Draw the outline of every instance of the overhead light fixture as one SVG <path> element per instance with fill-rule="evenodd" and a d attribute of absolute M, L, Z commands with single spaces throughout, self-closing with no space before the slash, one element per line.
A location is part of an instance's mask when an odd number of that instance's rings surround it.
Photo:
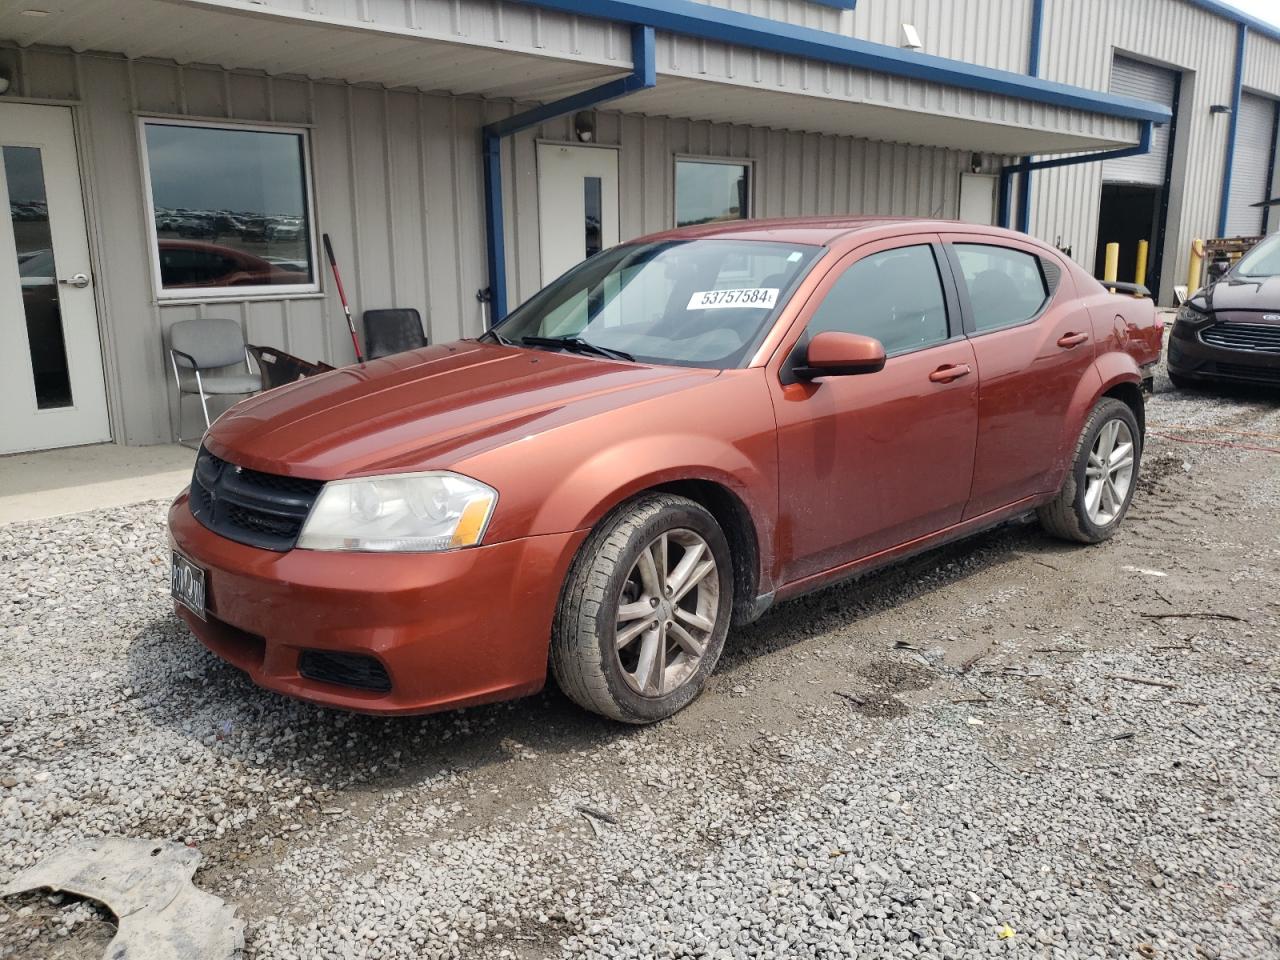
<path fill-rule="evenodd" d="M 1213 115 L 1228 115 L 1232 113 L 1232 107 L 1221 104 L 1215 104 L 1210 106 L 1210 113 Z"/>
<path fill-rule="evenodd" d="M 10 90 L 12 83 L 11 79 L 7 72 L 3 70 L 0 70 L 0 96 L 2 96 Z"/>
<path fill-rule="evenodd" d="M 901 46 L 906 49 L 917 50 L 923 49 L 923 45 L 918 31 L 916 27 L 909 23 L 902 23 L 902 39 Z"/>
<path fill-rule="evenodd" d="M 33 8 L 20 10 L 20 15 L 37 18 L 41 18 L 49 16 L 50 12 L 46 10 Z"/>
<path fill-rule="evenodd" d="M 972 153 L 970 160 L 970 169 L 973 174 L 979 174 L 982 172 L 983 164 L 982 156 L 978 153 Z"/>
<path fill-rule="evenodd" d="M 592 142 L 595 134 L 595 115 L 589 111 L 581 111 L 574 116 L 574 131 L 579 141 L 586 143 Z"/>

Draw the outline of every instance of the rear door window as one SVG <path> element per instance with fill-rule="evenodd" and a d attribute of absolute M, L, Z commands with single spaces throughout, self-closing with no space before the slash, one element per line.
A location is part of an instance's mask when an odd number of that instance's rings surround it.
<path fill-rule="evenodd" d="M 1047 304 L 1050 294 L 1039 257 L 1025 252 L 997 245 L 956 243 L 954 248 L 968 295 L 975 331 L 981 333 L 1022 324 L 1036 317 Z"/>
<path fill-rule="evenodd" d="M 880 340 L 889 356 L 948 341 L 950 336 L 944 291 L 932 247 L 925 244 L 890 249 L 871 254 L 850 265 L 830 289 L 809 323 L 809 335 L 827 331 L 838 331 L 863 335 Z"/>

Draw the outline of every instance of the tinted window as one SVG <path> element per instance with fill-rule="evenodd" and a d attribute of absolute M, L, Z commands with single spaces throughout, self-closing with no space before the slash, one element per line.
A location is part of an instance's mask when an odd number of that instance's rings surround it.
<path fill-rule="evenodd" d="M 308 196 L 305 134 L 301 132 L 196 125 L 150 120 L 145 125 L 146 153 L 154 213 L 154 233 L 162 288 L 189 295 L 192 288 L 316 286 Z"/>
<path fill-rule="evenodd" d="M 982 332 L 1020 324 L 1034 318 L 1048 301 L 1048 292 L 1038 257 L 1020 251 L 991 245 L 956 244 L 955 248 L 968 293 L 976 331 Z"/>
<path fill-rule="evenodd" d="M 867 256 L 846 269 L 827 294 L 809 324 L 808 332 L 839 331 L 860 334 L 880 340 L 888 354 L 900 353 L 947 340 L 949 336 L 945 299 L 932 247 L 922 245 L 894 249 Z"/>
<path fill-rule="evenodd" d="M 675 209 L 676 226 L 680 227 L 705 223 L 737 220 L 749 217 L 750 169 L 749 164 L 680 160 L 676 162 Z"/>
<path fill-rule="evenodd" d="M 498 335 L 518 345 L 524 337 L 572 337 L 634 356 L 638 361 L 719 368 L 738 366 L 761 340 L 785 304 L 792 286 L 822 251 L 817 246 L 710 238 L 617 246 L 577 266 L 529 300 L 494 329 Z"/>

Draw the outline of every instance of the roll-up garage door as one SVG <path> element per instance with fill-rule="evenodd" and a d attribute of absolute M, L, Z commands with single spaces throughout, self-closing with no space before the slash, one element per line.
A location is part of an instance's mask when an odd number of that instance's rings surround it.
<path fill-rule="evenodd" d="M 1113 93 L 1158 103 L 1173 109 L 1175 104 L 1178 76 L 1175 72 L 1121 56 L 1115 56 L 1109 90 Z M 1103 181 L 1109 183 L 1140 184 L 1161 187 L 1165 184 L 1171 131 L 1170 124 L 1154 127 L 1151 149 L 1148 153 L 1117 160 L 1106 160 L 1103 169 Z"/>
<path fill-rule="evenodd" d="M 1276 140 L 1276 101 L 1242 92 L 1237 129 L 1228 212 L 1227 236 L 1253 236 L 1262 234 L 1264 209 L 1252 205 L 1271 199 L 1271 183 L 1273 150 Z"/>

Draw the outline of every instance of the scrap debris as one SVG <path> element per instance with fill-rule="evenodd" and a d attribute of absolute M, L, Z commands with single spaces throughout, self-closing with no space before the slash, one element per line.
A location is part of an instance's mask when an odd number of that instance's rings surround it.
<path fill-rule="evenodd" d="M 244 947 L 244 921 L 234 917 L 235 907 L 193 885 L 192 878 L 201 859 L 199 851 L 177 843 L 114 838 L 78 843 L 59 851 L 19 875 L 0 892 L 5 897 L 45 888 L 62 891 L 103 903 L 119 919 L 119 930 L 104 952 L 104 960 L 127 957 L 131 960 L 238 960 Z"/>

